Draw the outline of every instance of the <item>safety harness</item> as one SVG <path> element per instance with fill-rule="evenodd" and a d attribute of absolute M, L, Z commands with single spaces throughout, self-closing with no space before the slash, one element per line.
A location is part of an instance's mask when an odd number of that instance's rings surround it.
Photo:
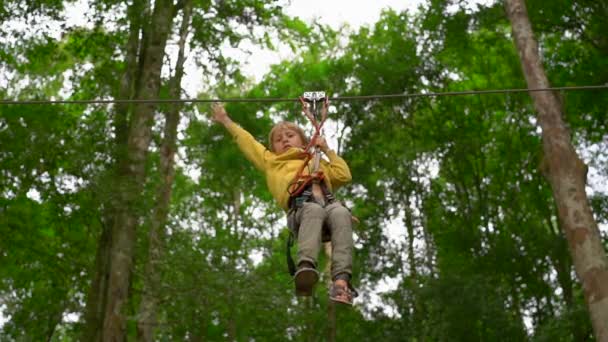
<path fill-rule="evenodd" d="M 306 202 L 313 200 L 324 206 L 335 201 L 335 198 L 324 183 L 324 174 L 319 168 L 321 155 L 320 151 L 320 147 L 315 145 L 316 139 L 320 136 L 322 127 L 327 117 L 328 100 L 324 92 L 317 91 L 313 92 L 305 92 L 300 99 L 304 114 L 312 124 L 314 128 L 314 132 L 308 144 L 304 149 L 304 162 L 289 185 L 287 190 L 290 195 L 288 217 Z M 289 272 L 292 277 L 296 271 L 296 267 L 291 254 L 291 248 L 295 242 L 295 237 L 294 232 L 295 226 L 295 222 L 289 224 L 294 228 L 289 230 L 289 234 L 286 253 Z M 330 241 L 329 232 L 324 226 L 323 242 Z M 305 175 L 304 170 L 312 159 L 313 163 L 312 171 Z M 320 119 L 319 121 L 317 103 L 323 101 L 323 106 Z M 312 190 L 315 186 L 322 191 L 318 194 Z M 308 103 L 312 109 L 311 113 Z"/>
<path fill-rule="evenodd" d="M 316 139 L 320 136 L 321 129 L 327 117 L 327 110 L 328 102 L 324 92 L 306 92 L 300 99 L 305 116 L 310 120 L 314 128 L 314 132 L 309 142 L 302 153 L 304 154 L 304 162 L 289 185 L 287 190 L 290 195 L 290 198 L 297 197 L 312 183 L 321 183 L 324 178 L 324 174 L 319 168 L 321 154 L 319 146 L 315 146 Z M 325 101 L 321 113 L 321 121 L 317 120 L 317 108 L 316 103 L 320 100 Z M 303 174 L 304 170 L 313 158 L 313 170 L 307 175 Z M 311 113 L 306 103 L 311 103 L 313 113 Z"/>

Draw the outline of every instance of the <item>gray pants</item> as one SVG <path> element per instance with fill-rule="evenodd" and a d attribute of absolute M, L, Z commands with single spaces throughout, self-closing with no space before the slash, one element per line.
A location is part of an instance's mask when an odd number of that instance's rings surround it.
<path fill-rule="evenodd" d="M 333 280 L 337 275 L 345 273 L 350 276 L 352 273 L 352 259 L 353 243 L 351 214 L 349 210 L 342 205 L 339 200 L 324 207 L 314 202 L 305 202 L 296 210 L 289 211 L 288 222 L 289 227 L 296 236 L 298 248 L 297 255 L 297 264 L 306 261 L 311 263 L 316 266 L 319 253 L 322 245 L 323 227 L 326 226 L 331 234 L 332 254 L 331 258 L 332 264 L 331 275 Z"/>

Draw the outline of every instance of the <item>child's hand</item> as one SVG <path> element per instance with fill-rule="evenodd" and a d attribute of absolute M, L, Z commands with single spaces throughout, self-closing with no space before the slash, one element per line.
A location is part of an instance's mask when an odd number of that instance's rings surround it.
<path fill-rule="evenodd" d="M 329 149 L 329 148 L 325 138 L 322 136 L 318 136 L 315 140 L 315 146 L 319 146 L 321 150 L 326 154 Z"/>
<path fill-rule="evenodd" d="M 214 102 L 211 107 L 212 111 L 212 117 L 214 121 L 221 123 L 225 125 L 231 122 L 231 120 L 226 111 L 221 103 Z"/>

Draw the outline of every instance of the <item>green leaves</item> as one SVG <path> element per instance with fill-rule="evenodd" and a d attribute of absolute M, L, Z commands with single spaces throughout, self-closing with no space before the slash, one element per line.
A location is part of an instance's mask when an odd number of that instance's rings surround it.
<path fill-rule="evenodd" d="M 340 142 L 340 151 L 349 164 L 355 181 L 337 194 L 357 215 L 354 283 L 363 294 L 354 309 L 337 311 L 338 340 L 461 340 L 584 339 L 590 329 L 581 291 L 572 276 L 569 258 L 557 222 L 551 194 L 540 173 L 540 138 L 535 129 L 533 108 L 527 93 L 333 102 L 325 134 Z M 430 1 L 417 13 L 384 12 L 378 22 L 350 34 L 285 16 L 277 4 L 254 1 L 196 1 L 190 58 L 206 66 L 203 77 L 222 75 L 212 93 L 221 97 L 297 97 L 307 90 L 325 90 L 332 96 L 414 93 L 524 87 L 524 81 L 501 4 L 471 8 L 454 6 L 452 1 Z M 323 333 L 327 327 L 327 289 L 320 285 L 309 307 L 293 299 L 293 286 L 285 269 L 285 214 L 273 203 L 262 176 L 240 153 L 225 130 L 202 117 L 208 107 L 182 109 L 177 168 L 169 214 L 165 257 L 160 264 L 162 282 L 157 339 L 297 340 Z M 80 335 L 82 319 L 74 325 L 61 320 L 70 312 L 81 318 L 100 232 L 111 225 L 105 204 L 113 199 L 114 108 L 110 106 L 0 106 L 0 293 L 6 304 L 3 315 L 10 318 L 0 335 L 9 339 L 73 339 Z M 128 36 L 118 1 L 94 2 L 93 6 L 118 27 L 114 32 L 101 25 L 64 31 L 60 40 L 43 38 L 20 42 L 0 51 L 1 67 L 16 73 L 1 96 L 19 98 L 116 98 L 125 65 L 123 48 Z M 606 83 L 605 21 L 597 4 L 561 1 L 552 3 L 529 1 L 531 16 L 541 38 L 546 67 L 554 85 L 599 84 Z M 588 161 L 603 171 L 602 144 L 606 129 L 606 91 L 561 93 L 572 133 L 581 146 L 599 145 Z M 249 39 L 276 47 L 275 35 L 295 50 L 297 57 L 274 66 L 258 85 L 242 77 L 238 62 L 227 58 L 219 47 Z M 289 119 L 306 126 L 297 103 L 229 103 L 227 111 L 263 144 L 275 120 Z M 133 307 L 140 301 L 149 221 L 143 221 L 138 236 Z M 148 179 L 141 207 L 150 209 L 159 180 L 156 144 L 149 150 Z M 28 4 L 4 3 L 0 9 L 51 13 L 67 4 L 54 1 Z M 599 222 L 606 222 L 606 194 L 599 190 L 591 200 Z M 376 297 L 370 293 L 390 278 L 392 286 Z M 161 115 L 153 134 L 160 141 Z"/>

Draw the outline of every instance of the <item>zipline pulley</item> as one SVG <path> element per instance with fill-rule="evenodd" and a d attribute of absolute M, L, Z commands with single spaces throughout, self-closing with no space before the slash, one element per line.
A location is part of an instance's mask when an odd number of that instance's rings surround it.
<path fill-rule="evenodd" d="M 315 130 L 307 147 L 306 152 L 310 154 L 305 163 L 307 164 L 308 160 L 312 159 L 313 163 L 311 172 L 313 197 L 317 200 L 318 203 L 325 203 L 325 197 L 320 184 L 323 179 L 323 174 L 319 170 L 321 155 L 320 147 L 316 143 L 317 138 L 321 135 L 321 129 L 327 117 L 328 99 L 324 91 L 311 91 L 309 92 L 304 92 L 302 97 L 300 98 L 303 108 L 303 112 L 311 122 Z M 319 113 L 319 106 L 316 105 L 320 102 L 323 104 Z"/>
<path fill-rule="evenodd" d="M 310 91 L 308 92 L 304 92 L 301 100 L 303 108 L 303 112 L 310 120 L 314 127 L 315 131 L 311 139 L 311 145 L 315 139 L 321 135 L 321 128 L 327 116 L 327 111 L 328 99 L 324 91 Z M 309 146 L 310 147 L 314 147 L 312 153 L 314 157 L 313 166 L 313 172 L 317 172 L 319 167 L 320 155 L 320 149 L 317 145 Z M 319 109 L 317 105 L 319 102 L 323 103 L 321 111 L 321 115 L 319 115 Z"/>
<path fill-rule="evenodd" d="M 304 92 L 302 98 L 305 102 L 313 104 L 313 108 L 316 109 L 316 103 L 319 102 L 323 101 L 323 103 L 326 99 L 326 93 L 323 91 L 313 91 L 309 92 Z"/>

